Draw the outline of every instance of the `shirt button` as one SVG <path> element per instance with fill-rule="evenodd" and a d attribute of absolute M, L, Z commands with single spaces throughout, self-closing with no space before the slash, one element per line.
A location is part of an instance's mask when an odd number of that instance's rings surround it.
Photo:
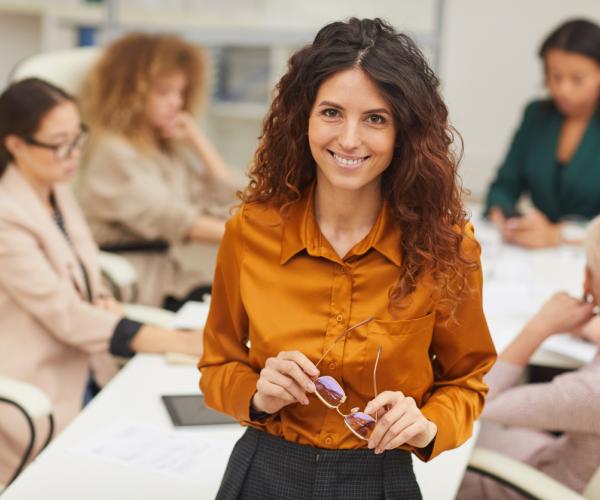
<path fill-rule="evenodd" d="M 338 314 L 336 317 L 336 321 L 339 323 L 341 323 L 343 320 L 343 316 L 342 314 Z"/>
<path fill-rule="evenodd" d="M 332 445 L 333 442 L 333 438 L 331 436 L 327 436 L 324 441 L 325 444 L 328 445 Z"/>
<path fill-rule="evenodd" d="M 335 361 L 331 361 L 328 365 L 328 368 L 333 371 L 334 370 L 335 370 L 337 366 Z"/>

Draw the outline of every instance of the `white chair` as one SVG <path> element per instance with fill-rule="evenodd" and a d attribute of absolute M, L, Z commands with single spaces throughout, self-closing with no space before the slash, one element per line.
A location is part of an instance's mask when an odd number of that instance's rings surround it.
<path fill-rule="evenodd" d="M 36 439 L 36 432 L 33 420 L 40 418 L 48 418 L 49 424 L 49 430 L 43 446 L 42 450 L 46 447 L 52 438 L 54 427 L 51 402 L 43 392 L 33 385 L 13 379 L 4 377 L 0 377 L 0 404 L 8 404 L 15 407 L 22 414 L 28 425 L 30 434 L 30 438 L 19 465 L 6 485 L 0 484 L 0 492 L 2 492 L 22 471 L 31 458 Z"/>
<path fill-rule="evenodd" d="M 112 292 L 114 297 L 119 301 L 136 302 L 138 294 L 137 274 L 135 269 L 125 258 L 113 253 L 100 251 L 99 254 L 99 263 L 102 275 Z"/>
<path fill-rule="evenodd" d="M 124 257 L 107 252 L 99 252 L 99 263 L 103 277 L 111 289 L 115 298 L 122 302 L 134 302 L 137 297 L 137 274 L 133 266 Z M 160 308 L 131 303 L 123 303 L 128 318 L 156 326 L 166 328 L 171 328 L 174 313 L 170 311 Z"/>
<path fill-rule="evenodd" d="M 77 47 L 69 49 L 37 54 L 23 60 L 15 66 L 9 78 L 10 81 L 16 81 L 31 77 L 41 78 L 57 86 L 74 95 L 78 95 L 81 89 L 86 76 L 101 54 L 101 47 Z"/>
<path fill-rule="evenodd" d="M 596 472 L 584 490 L 583 495 L 576 492 L 559 482 L 536 469 L 524 463 L 501 454 L 484 448 L 475 448 L 469 462 L 468 469 L 492 478 L 517 491 L 529 498 L 545 500 L 600 500 L 600 467 Z"/>

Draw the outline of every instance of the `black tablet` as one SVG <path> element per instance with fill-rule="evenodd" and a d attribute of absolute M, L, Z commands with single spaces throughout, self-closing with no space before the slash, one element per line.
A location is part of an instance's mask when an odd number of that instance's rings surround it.
<path fill-rule="evenodd" d="M 205 406 L 203 396 L 199 394 L 193 395 L 162 395 L 161 398 L 167 409 L 174 426 L 216 425 L 221 424 L 238 424 L 236 420 L 229 416 L 211 409 Z"/>

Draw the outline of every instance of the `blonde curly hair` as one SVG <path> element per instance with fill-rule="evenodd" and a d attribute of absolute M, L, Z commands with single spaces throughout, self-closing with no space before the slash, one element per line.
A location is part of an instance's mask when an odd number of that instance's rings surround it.
<path fill-rule="evenodd" d="M 185 74 L 187 81 L 187 88 L 184 98 L 183 109 L 192 113 L 198 112 L 205 98 L 209 72 L 208 59 L 204 50 L 174 35 L 138 33 L 131 33 L 115 41 L 106 47 L 84 83 L 81 98 L 82 115 L 86 123 L 91 127 L 93 132 L 110 132 L 118 134 L 138 144 L 153 144 L 158 140 L 150 134 L 143 114 L 148 93 L 156 79 L 180 71 Z"/>

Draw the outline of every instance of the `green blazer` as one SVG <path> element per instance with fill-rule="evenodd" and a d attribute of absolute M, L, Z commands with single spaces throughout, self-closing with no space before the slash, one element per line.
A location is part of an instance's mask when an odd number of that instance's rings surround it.
<path fill-rule="evenodd" d="M 600 113 L 591 118 L 583 137 L 571 160 L 567 165 L 559 166 L 556 153 L 563 117 L 550 101 L 536 101 L 529 104 L 526 108 L 523 119 L 514 137 L 508 153 L 489 190 L 486 202 L 486 214 L 491 206 L 514 207 L 522 193 L 528 193 L 534 205 L 555 223 L 565 216 L 578 216 L 588 219 L 600 214 Z"/>

